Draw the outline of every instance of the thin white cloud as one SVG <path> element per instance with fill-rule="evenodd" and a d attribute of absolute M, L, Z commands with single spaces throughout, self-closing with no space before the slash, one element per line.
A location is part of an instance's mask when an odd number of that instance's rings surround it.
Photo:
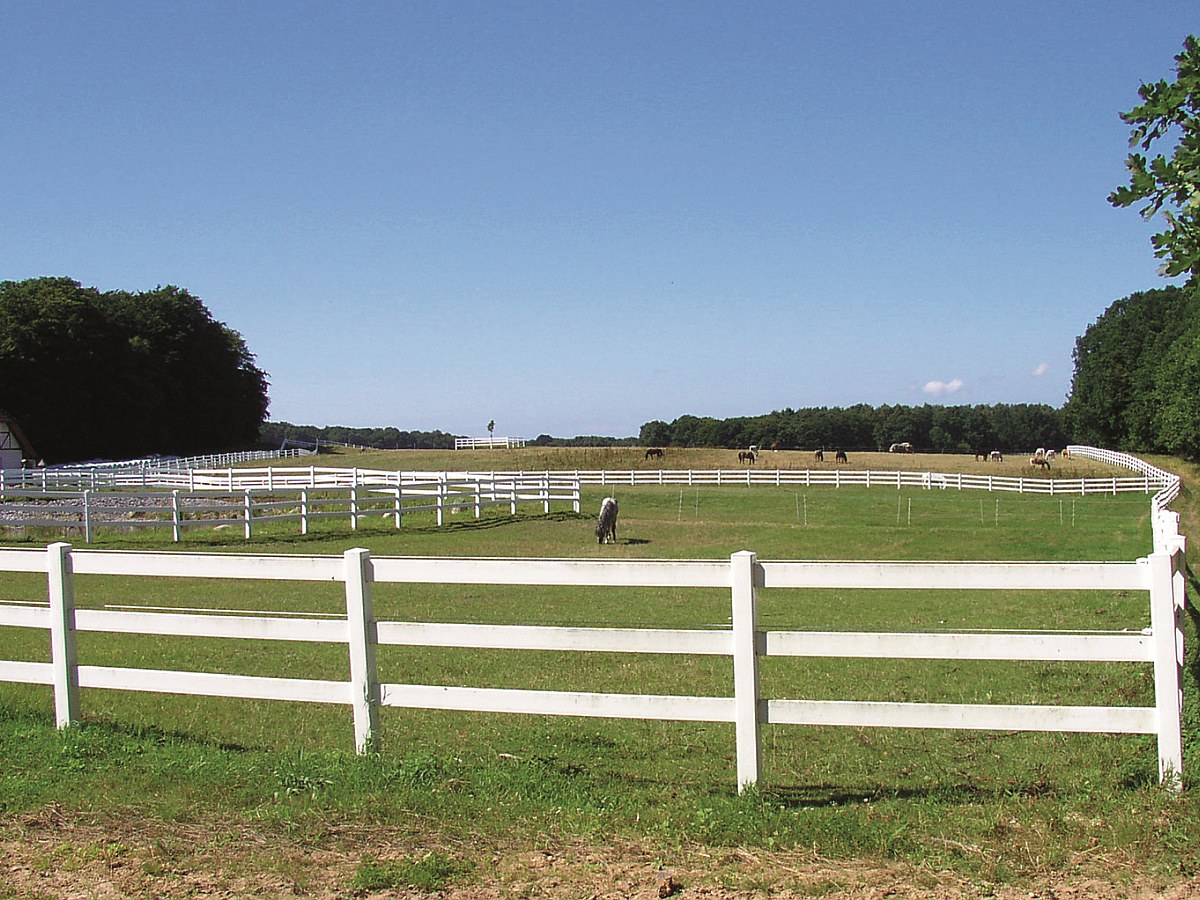
<path fill-rule="evenodd" d="M 1032 370 L 1031 375 L 1034 377 L 1040 377 L 1045 375 L 1050 370 L 1050 364 L 1044 362 L 1040 363 Z"/>
<path fill-rule="evenodd" d="M 957 378 L 947 382 L 935 380 L 927 382 L 922 389 L 924 393 L 937 398 L 944 397 L 956 393 L 964 387 L 964 382 Z"/>

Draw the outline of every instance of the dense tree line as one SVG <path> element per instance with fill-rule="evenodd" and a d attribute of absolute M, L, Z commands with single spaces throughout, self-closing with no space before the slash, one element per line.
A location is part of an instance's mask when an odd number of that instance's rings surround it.
<path fill-rule="evenodd" d="M 639 445 L 639 439 L 635 437 L 613 437 L 593 435 L 582 435 L 569 438 L 553 437 L 547 434 L 541 434 L 529 443 L 533 446 L 576 447 L 611 447 L 634 446 Z"/>
<path fill-rule="evenodd" d="M 260 444 L 276 448 L 288 440 L 309 444 L 343 444 L 381 449 L 453 449 L 455 436 L 441 431 L 402 431 L 393 427 L 375 428 L 361 428 L 341 426 L 324 426 L 300 425 L 282 422 L 265 422 L 261 427 L 259 435 Z"/>
<path fill-rule="evenodd" d="M 642 445 L 665 446 L 703 446 L 733 448 L 753 445 L 783 449 L 806 449 L 885 450 L 893 443 L 910 442 L 919 450 L 938 452 L 966 452 L 997 449 L 1010 452 L 1019 452 L 1040 447 L 1060 447 L 1068 442 L 1060 411 L 1046 405 L 1008 404 L 965 406 L 873 406 L 861 404 L 845 408 L 786 409 L 759 416 L 722 419 L 684 415 L 671 422 L 653 421 L 642 425 L 639 440 Z"/>
<path fill-rule="evenodd" d="M 266 373 L 259 369 L 240 335 L 212 317 L 201 301 L 181 288 L 168 286 L 137 293 L 86 288 L 66 277 L 0 282 L 0 406 L 19 422 L 37 454 L 48 462 L 103 458 L 129 458 L 152 454 L 191 454 L 242 448 L 254 442 L 268 406 Z"/>
<path fill-rule="evenodd" d="M 1113 303 L 1076 341 L 1072 390 L 1063 414 L 1071 434 L 1079 441 L 1134 451 L 1170 453 L 1193 457 L 1200 456 L 1200 292 L 1194 287 L 1172 287 L 1136 293 Z"/>

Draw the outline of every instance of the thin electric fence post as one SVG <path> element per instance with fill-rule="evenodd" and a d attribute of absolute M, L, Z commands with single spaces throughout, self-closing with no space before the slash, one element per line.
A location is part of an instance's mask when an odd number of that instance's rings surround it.
<path fill-rule="evenodd" d="M 350 667 L 351 702 L 353 709 L 356 752 L 361 755 L 368 753 L 375 746 L 378 737 L 381 690 L 377 679 L 375 646 L 377 641 L 372 595 L 373 569 L 368 549 L 356 548 L 344 552 L 344 569 Z"/>
<path fill-rule="evenodd" d="M 677 521 L 682 521 L 683 491 L 681 487 L 679 495 L 679 499 Z"/>
<path fill-rule="evenodd" d="M 85 543 L 91 544 L 92 538 L 90 500 L 90 491 L 84 489 L 81 496 L 82 502 L 82 514 L 84 537 Z"/>
<path fill-rule="evenodd" d="M 897 510 L 896 523 L 898 527 L 901 521 L 903 498 L 898 496 Z"/>
<path fill-rule="evenodd" d="M 756 555 L 753 551 L 740 551 L 731 555 L 733 651 L 737 776 L 739 794 L 758 783 L 761 765 L 759 698 L 758 623 L 756 575 L 757 566 Z"/>
<path fill-rule="evenodd" d="M 179 499 L 179 490 L 173 490 L 171 499 L 172 531 L 173 542 L 180 542 L 181 538 L 180 508 Z"/>
<path fill-rule="evenodd" d="M 50 630 L 56 724 L 60 730 L 80 722 L 80 705 L 75 617 L 73 567 L 70 544 L 59 542 L 50 545 L 47 549 L 48 594 L 51 615 Z"/>
<path fill-rule="evenodd" d="M 807 493 L 803 497 L 803 522 L 804 526 L 808 526 L 808 514 Z"/>
<path fill-rule="evenodd" d="M 911 527 L 911 521 L 912 501 L 911 496 L 908 500 L 907 509 L 907 525 Z"/>
<path fill-rule="evenodd" d="M 1151 583 L 1150 594 L 1154 655 L 1155 698 L 1160 782 L 1169 789 L 1176 791 L 1182 788 L 1182 691 L 1183 637 L 1180 630 L 1174 593 L 1175 577 L 1173 554 L 1164 549 L 1149 555 Z"/>
<path fill-rule="evenodd" d="M 998 497 L 995 502 L 995 526 L 998 527 L 999 525 L 999 517 L 1000 501 Z"/>

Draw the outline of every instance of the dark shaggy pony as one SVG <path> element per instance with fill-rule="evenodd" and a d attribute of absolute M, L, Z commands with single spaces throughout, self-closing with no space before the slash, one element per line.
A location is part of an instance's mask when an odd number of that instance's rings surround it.
<path fill-rule="evenodd" d="M 664 451 L 660 448 L 650 448 L 645 451 L 644 459 L 656 458 L 661 459 L 664 457 Z"/>
<path fill-rule="evenodd" d="M 617 528 L 618 504 L 616 498 L 606 497 L 602 502 L 597 522 L 596 531 L 598 543 L 602 544 L 608 542 L 616 543 L 617 539 Z"/>

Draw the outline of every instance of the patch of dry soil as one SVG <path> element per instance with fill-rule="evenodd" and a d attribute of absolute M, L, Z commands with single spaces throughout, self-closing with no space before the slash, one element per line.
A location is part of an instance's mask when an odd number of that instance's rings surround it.
<path fill-rule="evenodd" d="M 1200 879 L 1160 881 L 1132 875 L 1125 866 L 1119 877 L 1041 875 L 1019 886 L 972 883 L 957 874 L 867 861 L 823 859 L 811 853 L 694 848 L 670 854 L 669 860 L 637 845 L 600 845 L 546 838 L 539 846 L 429 846 L 400 831 L 330 827 L 318 835 L 288 836 L 227 827 L 219 823 L 185 824 L 149 821 L 129 811 L 92 821 L 48 807 L 28 814 L 0 818 L 0 899 L 119 900 L 126 898 L 309 898 L 321 900 L 440 897 L 446 900 L 662 900 L 727 900 L 823 898 L 827 900 L 952 900 L 987 897 L 1003 900 L 1187 900 L 1200 897 Z M 363 860 L 414 858 L 432 849 L 468 862 L 473 871 L 467 880 L 432 894 L 409 887 L 375 892 L 354 889 L 355 874 Z"/>

